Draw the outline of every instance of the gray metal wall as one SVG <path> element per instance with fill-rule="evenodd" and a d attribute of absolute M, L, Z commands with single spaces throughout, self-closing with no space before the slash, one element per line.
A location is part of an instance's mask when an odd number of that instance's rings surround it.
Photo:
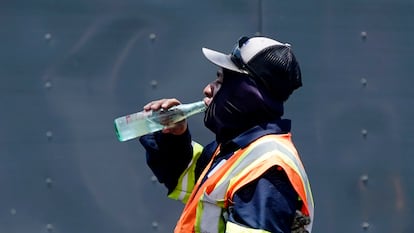
<path fill-rule="evenodd" d="M 287 103 L 285 115 L 293 120 L 293 134 L 312 183 L 316 208 L 314 232 L 363 232 L 388 233 L 409 232 L 413 229 L 414 209 L 413 157 L 414 145 L 414 99 L 412 74 L 414 47 L 414 2 L 410 0 L 277 1 L 273 0 L 213 0 L 209 1 L 113 0 L 58 1 L 50 0 L 2 0 L 0 6 L 0 233 L 53 232 L 66 233 L 171 232 L 183 206 L 167 198 L 165 188 L 156 182 L 145 164 L 144 152 L 137 141 L 121 143 L 116 140 L 112 122 L 115 117 L 138 111 L 148 101 L 163 97 L 176 97 L 187 103 L 202 98 L 201 89 L 214 78 L 216 68 L 204 59 L 200 50 L 204 46 L 228 52 L 239 36 L 260 33 L 292 44 L 302 67 L 304 87 L 296 92 Z M 214 136 L 202 126 L 202 115 L 190 119 L 194 139 L 206 144 Z"/>

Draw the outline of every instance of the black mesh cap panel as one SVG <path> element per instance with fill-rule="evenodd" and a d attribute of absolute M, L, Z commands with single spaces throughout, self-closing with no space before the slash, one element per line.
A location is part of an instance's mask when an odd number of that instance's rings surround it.
<path fill-rule="evenodd" d="M 259 85 L 263 85 L 266 90 L 270 92 L 271 95 L 283 101 L 287 100 L 291 93 L 302 85 L 301 74 L 300 67 L 290 47 L 283 45 L 277 45 L 265 49 L 256 55 L 249 61 L 247 65 L 254 77 L 258 82 Z"/>

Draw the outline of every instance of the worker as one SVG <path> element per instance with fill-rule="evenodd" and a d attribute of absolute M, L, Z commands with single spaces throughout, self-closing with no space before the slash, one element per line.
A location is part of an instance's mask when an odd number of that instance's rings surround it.
<path fill-rule="evenodd" d="M 264 36 L 240 37 L 230 54 L 221 53 L 207 48 L 202 49 L 204 56 L 218 67 L 216 78 L 204 88 L 204 102 L 208 106 L 204 117 L 204 125 L 215 134 L 215 140 L 204 147 L 194 141 L 186 119 L 158 132 L 140 137 L 140 141 L 146 151 L 147 163 L 159 181 L 166 186 L 170 198 L 183 201 L 185 206 L 175 228 L 175 233 L 265 233 L 312 232 L 314 205 L 308 177 L 292 139 L 290 120 L 282 118 L 284 111 L 284 104 L 295 90 L 302 86 L 301 69 L 290 45 Z M 144 111 L 168 109 L 181 103 L 178 99 L 169 98 L 152 101 L 144 106 Z"/>

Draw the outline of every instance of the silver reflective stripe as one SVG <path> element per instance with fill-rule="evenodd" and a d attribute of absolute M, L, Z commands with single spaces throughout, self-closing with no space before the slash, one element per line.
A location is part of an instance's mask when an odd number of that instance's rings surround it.
<path fill-rule="evenodd" d="M 255 229 L 249 228 L 245 226 L 242 226 L 232 222 L 227 222 L 226 227 L 226 232 L 224 233 L 270 233 L 270 232 L 263 230 L 259 229 Z"/>
<path fill-rule="evenodd" d="M 220 228 L 220 224 L 224 226 L 224 222 L 222 222 L 222 214 L 223 208 L 224 207 L 220 206 L 219 201 L 223 202 L 225 200 L 218 200 L 214 199 L 210 196 L 205 193 L 204 193 L 201 198 L 202 210 L 201 218 L 199 224 L 200 222 L 200 231 L 195 232 L 216 233 L 220 232 L 221 226 Z"/>
<path fill-rule="evenodd" d="M 186 187 L 188 183 L 188 172 L 183 178 L 180 185 L 182 191 L 179 194 L 178 200 L 184 200 L 185 196 L 186 196 L 187 192 L 183 191 L 186 189 L 183 187 Z M 190 168 L 191 164 L 191 162 L 189 166 Z"/>
<path fill-rule="evenodd" d="M 279 142 L 273 138 L 269 139 L 263 139 L 253 147 L 247 149 L 234 164 L 217 184 L 213 191 L 209 195 L 205 194 L 203 195 L 202 200 L 203 205 L 201 211 L 197 213 L 197 218 L 200 218 L 198 222 L 200 223 L 199 230 L 202 232 L 215 233 L 220 231 L 220 225 L 224 225 L 221 217 L 223 209 L 217 205 L 217 202 L 224 202 L 229 185 L 231 179 L 242 171 L 254 162 L 261 159 L 267 159 L 266 153 L 274 151 L 279 151 L 283 155 L 282 159 L 292 166 L 302 177 L 307 184 L 307 177 L 302 165 L 298 160 L 298 159 L 292 151 L 288 149 Z M 310 192 L 309 187 L 304 187 L 306 191 L 307 196 Z M 313 209 L 312 214 L 313 216 Z"/>

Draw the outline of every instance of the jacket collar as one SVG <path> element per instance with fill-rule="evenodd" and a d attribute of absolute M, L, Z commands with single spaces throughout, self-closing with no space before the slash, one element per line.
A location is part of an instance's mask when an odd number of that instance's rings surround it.
<path fill-rule="evenodd" d="M 244 148 L 257 139 L 263 136 L 271 134 L 282 134 L 289 133 L 291 129 L 291 120 L 287 119 L 281 119 L 262 124 L 255 126 L 241 134 L 232 140 L 227 143 L 222 144 L 222 148 L 228 147 L 235 148 L 235 147 L 240 148 Z"/>

